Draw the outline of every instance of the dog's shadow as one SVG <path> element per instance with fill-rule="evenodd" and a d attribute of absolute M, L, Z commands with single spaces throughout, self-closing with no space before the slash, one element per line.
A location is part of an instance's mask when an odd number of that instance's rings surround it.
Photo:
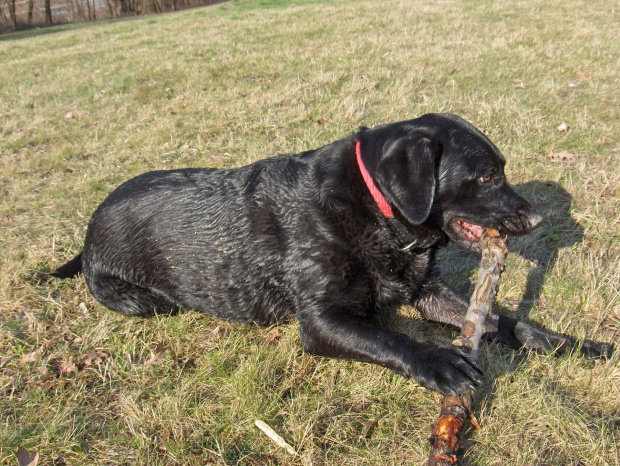
<path fill-rule="evenodd" d="M 518 192 L 531 202 L 544 219 L 543 225 L 528 236 L 516 239 L 511 250 L 537 265 L 529 273 L 521 301 L 518 305 L 517 315 L 522 318 L 527 317 L 533 305 L 541 299 L 541 291 L 547 275 L 554 268 L 558 255 L 558 251 L 562 248 L 567 248 L 583 241 L 584 236 L 583 229 L 571 216 L 572 204 L 572 199 L 570 194 L 555 182 L 546 182 L 535 181 L 516 186 Z"/>

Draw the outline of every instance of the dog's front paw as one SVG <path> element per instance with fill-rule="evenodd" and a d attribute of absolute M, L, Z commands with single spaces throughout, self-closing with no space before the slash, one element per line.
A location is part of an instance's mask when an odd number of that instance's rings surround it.
<path fill-rule="evenodd" d="M 589 340 L 584 340 L 581 347 L 581 351 L 586 357 L 596 359 L 604 358 L 605 359 L 610 359 L 613 354 L 613 346 L 609 344 L 605 343 L 601 343 Z"/>
<path fill-rule="evenodd" d="M 458 395 L 470 390 L 474 390 L 483 383 L 482 372 L 466 353 L 458 348 L 431 345 L 415 352 L 414 356 L 415 360 L 411 372 L 411 376 L 422 385 L 429 389 L 435 390 L 445 395 Z"/>

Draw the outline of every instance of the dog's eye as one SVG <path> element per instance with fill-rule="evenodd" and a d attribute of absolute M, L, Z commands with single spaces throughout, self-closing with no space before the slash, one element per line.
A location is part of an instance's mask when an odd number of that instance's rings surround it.
<path fill-rule="evenodd" d="M 490 181 L 492 177 L 490 176 L 492 175 L 487 175 L 479 178 L 479 181 L 482 183 L 486 183 Z"/>

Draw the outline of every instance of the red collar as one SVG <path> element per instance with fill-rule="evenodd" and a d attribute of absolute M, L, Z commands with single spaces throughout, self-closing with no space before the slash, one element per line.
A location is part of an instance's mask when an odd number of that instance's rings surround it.
<path fill-rule="evenodd" d="M 380 210 L 386 218 L 395 218 L 391 207 L 385 198 L 376 186 L 370 174 L 363 163 L 361 152 L 361 144 L 358 139 L 356 146 L 356 154 L 358 166 L 367 187 Z"/>

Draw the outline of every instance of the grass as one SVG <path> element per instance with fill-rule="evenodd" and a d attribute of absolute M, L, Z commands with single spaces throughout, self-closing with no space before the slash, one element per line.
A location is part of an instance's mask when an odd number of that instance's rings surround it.
<path fill-rule="evenodd" d="M 507 175 L 547 218 L 543 228 L 514 243 L 498 298 L 501 309 L 560 332 L 617 344 L 620 333 L 620 211 L 619 19 L 613 0 L 548 2 L 544 0 L 405 2 L 395 0 L 232 2 L 173 14 L 61 26 L 0 37 L 0 415 L 0 462 L 13 465 L 18 445 L 40 454 L 40 464 L 421 464 L 427 455 L 430 424 L 436 418 L 441 397 L 379 367 L 311 357 L 301 351 L 296 325 L 280 326 L 281 336 L 270 343 L 270 330 L 235 325 L 193 313 L 149 320 L 117 316 L 91 298 L 82 279 L 35 283 L 30 272 L 55 268 L 80 250 L 90 213 L 123 180 L 148 170 L 190 166 L 235 167 L 281 152 L 295 152 L 317 147 L 347 135 L 361 124 L 370 126 L 438 111 L 452 111 L 482 127 L 508 157 Z M 481 393 L 478 417 L 483 430 L 471 434 L 467 464 L 572 465 L 620 465 L 620 363 L 617 355 L 609 361 L 589 361 L 576 354 L 558 358 L 486 344 L 481 355 L 487 382 Z M 441 258 L 446 279 L 463 292 L 470 292 L 478 258 L 451 248 Z M 453 331 L 420 321 L 414 309 L 406 308 L 389 324 L 422 340 L 450 342 Z M 300 453 L 292 459 L 252 425 L 259 418 L 268 423 Z M 167 351 L 155 364 L 147 364 L 161 342 Z M 97 350 L 106 355 L 87 365 L 87 356 Z M 564 149 L 573 156 L 560 161 L 553 155 Z M 76 370 L 66 370 L 70 357 Z"/>

